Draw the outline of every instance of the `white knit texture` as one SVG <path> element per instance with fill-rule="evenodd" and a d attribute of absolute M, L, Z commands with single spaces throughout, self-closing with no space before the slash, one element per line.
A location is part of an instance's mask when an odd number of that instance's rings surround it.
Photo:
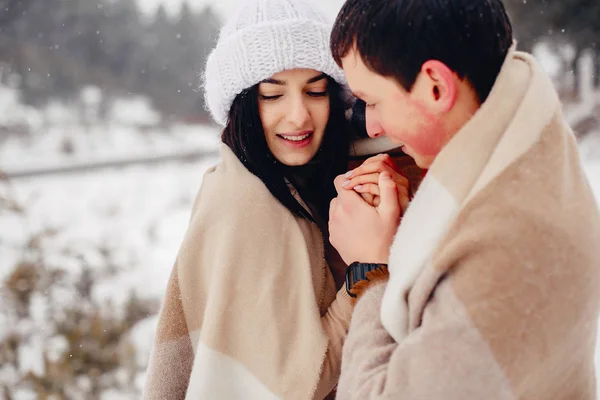
<path fill-rule="evenodd" d="M 343 72 L 335 63 L 330 53 L 329 42 L 332 25 L 325 16 L 306 0 L 243 0 L 237 12 L 222 28 L 217 45 L 209 55 L 204 75 L 204 90 L 206 103 L 209 111 L 216 122 L 224 126 L 232 103 L 236 96 L 244 90 L 281 71 L 299 68 L 308 68 L 323 72 L 343 85 L 345 81 Z"/>

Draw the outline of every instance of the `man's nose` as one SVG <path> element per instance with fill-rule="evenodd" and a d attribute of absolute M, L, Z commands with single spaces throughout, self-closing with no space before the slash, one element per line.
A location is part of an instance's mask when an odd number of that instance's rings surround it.
<path fill-rule="evenodd" d="M 366 130 L 368 135 L 372 138 L 376 138 L 383 135 L 384 133 L 383 129 L 379 121 L 377 116 L 374 114 L 377 114 L 368 108 L 367 108 L 365 112 Z"/>

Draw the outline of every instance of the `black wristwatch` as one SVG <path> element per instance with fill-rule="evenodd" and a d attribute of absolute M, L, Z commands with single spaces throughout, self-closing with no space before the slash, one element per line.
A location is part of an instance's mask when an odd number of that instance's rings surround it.
<path fill-rule="evenodd" d="M 352 293 L 351 291 L 357 283 L 364 280 L 369 280 L 366 276 L 368 272 L 375 270 L 379 268 L 383 267 L 387 268 L 388 264 L 378 263 L 368 263 L 354 262 L 348 266 L 346 272 L 346 290 L 348 294 L 352 297 L 356 297 L 356 294 Z"/>

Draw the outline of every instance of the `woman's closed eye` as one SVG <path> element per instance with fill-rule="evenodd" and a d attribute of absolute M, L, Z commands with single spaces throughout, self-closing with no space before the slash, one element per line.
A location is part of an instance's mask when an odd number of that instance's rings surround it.
<path fill-rule="evenodd" d="M 328 92 L 326 91 L 308 91 L 307 94 L 308 95 L 311 97 L 318 98 L 326 97 L 328 94 Z"/>
<path fill-rule="evenodd" d="M 261 95 L 263 94 L 259 95 L 259 96 L 261 100 L 269 101 L 273 101 L 278 99 L 282 97 L 282 95 Z"/>

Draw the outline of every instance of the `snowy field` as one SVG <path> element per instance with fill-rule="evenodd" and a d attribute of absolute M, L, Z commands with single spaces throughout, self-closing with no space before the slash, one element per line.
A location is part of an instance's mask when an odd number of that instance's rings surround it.
<path fill-rule="evenodd" d="M 163 295 L 175 256 L 186 229 L 193 199 L 199 189 L 204 171 L 218 160 L 215 155 L 194 161 L 181 160 L 159 163 L 0 181 L 0 281 L 0 370 L 0 399 L 4 399 L 1 388 L 11 387 L 29 372 L 42 376 L 46 373 L 43 354 L 48 353 L 54 362 L 70 352 L 65 337 L 59 334 L 54 323 L 63 309 L 80 307 L 81 295 L 76 282 L 87 269 L 94 275 L 90 298 L 109 317 L 122 318 L 132 294 L 141 299 L 152 299 L 158 304 Z M 98 124 L 91 115 L 87 124 L 82 124 L 81 115 L 68 105 L 54 104 L 43 110 L 29 109 L 18 102 L 13 91 L 0 86 L 0 124 L 27 132 L 0 137 L 0 170 L 11 172 L 55 166 L 72 166 L 97 161 L 157 156 L 201 150 L 216 153 L 219 142 L 217 129 L 210 126 L 176 124 L 162 127 L 145 100 L 133 98 L 115 104 L 106 121 Z M 6 283 L 18 263 L 25 261 L 39 262 L 46 269 L 59 269 L 65 273 L 63 285 L 49 288 L 32 296 L 27 317 L 17 317 L 5 295 Z M 124 368 L 116 368 L 114 382 L 121 383 L 122 390 L 103 391 L 98 397 L 109 400 L 139 398 L 156 322 L 155 311 L 140 320 L 121 340 L 135 345 L 135 376 L 128 378 Z M 9 365 L 2 341 L 15 333 L 20 339 L 16 367 Z M 84 379 L 76 384 L 82 389 L 80 393 L 72 393 L 68 398 L 91 398 L 84 394 L 91 384 Z M 37 398 L 30 390 L 16 391 L 15 400 Z M 88 302 L 80 308 L 90 307 Z"/>
<path fill-rule="evenodd" d="M 52 229 L 58 233 L 43 242 L 46 265 L 57 266 L 75 275 L 81 272 L 82 266 L 104 268 L 107 264 L 102 252 L 110 252 L 111 263 L 120 269 L 115 275 L 96 284 L 92 295 L 96 302 L 109 305 L 116 314 L 122 310 L 132 290 L 142 298 L 162 299 L 175 256 L 186 229 L 193 199 L 200 185 L 203 173 L 208 166 L 215 163 L 216 159 L 207 159 L 199 162 L 163 165 L 152 167 L 129 167 L 124 169 L 72 175 L 19 180 L 11 185 L 12 195 L 19 200 L 28 213 L 22 219 L 0 215 L 0 254 L 0 279 L 4 279 L 22 255 L 23 242 L 37 232 Z M 139 370 L 143 370 L 148 361 L 156 320 L 154 315 L 132 329 L 132 342 L 136 344 Z M 41 348 L 32 345 L 24 356 L 22 368 L 39 371 Z M 74 293 L 63 293 L 58 303 L 73 307 L 76 298 Z M 42 343 L 47 315 L 29 322 L 38 325 Z M 0 339 L 4 329 L 0 316 Z M 140 380 L 138 390 L 143 385 Z"/>

